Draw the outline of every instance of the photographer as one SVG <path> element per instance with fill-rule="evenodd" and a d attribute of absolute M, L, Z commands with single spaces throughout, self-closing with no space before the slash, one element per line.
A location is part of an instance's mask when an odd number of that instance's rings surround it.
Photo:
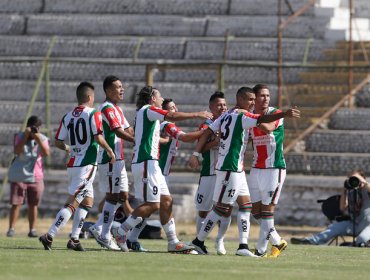
<path fill-rule="evenodd" d="M 9 228 L 7 234 L 8 238 L 14 236 L 15 232 L 14 228 L 19 215 L 20 209 L 25 202 L 26 198 L 28 203 L 29 237 L 38 237 L 35 228 L 38 212 L 38 207 L 44 190 L 42 156 L 49 156 L 49 149 L 48 138 L 39 132 L 41 124 L 41 120 L 36 116 L 31 116 L 27 121 L 27 126 L 24 132 L 20 132 L 14 136 L 14 151 L 15 155 L 8 172 L 10 187 L 10 202 L 11 206 L 9 218 Z"/>
<path fill-rule="evenodd" d="M 350 219 L 333 223 L 330 225 L 323 231 L 306 238 L 292 238 L 291 243 L 295 244 L 318 245 L 325 244 L 333 238 L 344 235 L 352 235 L 356 238 L 353 245 L 358 246 L 369 246 L 370 234 L 370 183 L 367 182 L 363 172 L 359 170 L 354 170 L 344 182 L 344 188 L 340 200 L 340 209 L 343 215 L 349 215 Z"/>

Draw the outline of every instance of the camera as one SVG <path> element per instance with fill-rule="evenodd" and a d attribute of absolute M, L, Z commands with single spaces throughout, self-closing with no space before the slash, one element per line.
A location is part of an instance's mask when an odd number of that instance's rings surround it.
<path fill-rule="evenodd" d="M 344 187 L 348 190 L 350 190 L 355 189 L 360 187 L 361 182 L 359 178 L 355 176 L 352 176 L 347 179 L 346 179 L 344 183 Z"/>
<path fill-rule="evenodd" d="M 31 132 L 34 133 L 38 133 L 38 128 L 35 126 L 31 126 Z"/>

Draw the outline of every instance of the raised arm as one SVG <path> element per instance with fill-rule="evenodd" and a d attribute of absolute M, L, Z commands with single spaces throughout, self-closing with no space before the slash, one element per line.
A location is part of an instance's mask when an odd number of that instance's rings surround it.
<path fill-rule="evenodd" d="M 257 123 L 270 123 L 282 118 L 300 118 L 300 112 L 299 110 L 295 108 L 291 108 L 286 111 L 274 114 L 268 115 L 262 115 L 258 117 Z"/>
<path fill-rule="evenodd" d="M 165 117 L 165 119 L 172 122 L 185 120 L 197 118 L 204 119 L 212 118 L 212 114 L 210 112 L 204 111 L 200 111 L 202 112 L 191 112 L 187 113 L 183 112 L 168 112 Z"/>

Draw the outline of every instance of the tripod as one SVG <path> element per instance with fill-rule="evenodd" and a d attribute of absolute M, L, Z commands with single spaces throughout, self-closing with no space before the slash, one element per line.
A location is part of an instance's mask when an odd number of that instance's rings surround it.
<path fill-rule="evenodd" d="M 352 246 L 355 247 L 356 245 L 356 218 L 359 214 L 361 207 L 359 204 L 361 201 L 359 198 L 360 192 L 358 188 L 355 188 L 348 190 L 348 208 L 349 214 L 352 220 Z"/>

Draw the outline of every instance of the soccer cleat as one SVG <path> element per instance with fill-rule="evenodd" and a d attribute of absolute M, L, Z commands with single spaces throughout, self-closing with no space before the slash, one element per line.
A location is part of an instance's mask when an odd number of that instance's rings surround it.
<path fill-rule="evenodd" d="M 215 248 L 217 252 L 217 255 L 226 255 L 227 252 L 226 251 L 223 240 L 222 239 L 220 240 L 216 240 L 215 243 Z"/>
<path fill-rule="evenodd" d="M 33 229 L 28 233 L 28 237 L 33 238 L 34 238 L 38 237 L 37 233 L 35 229 Z"/>
<path fill-rule="evenodd" d="M 287 241 L 283 240 L 281 240 L 279 244 L 275 245 L 272 245 L 271 254 L 268 256 L 271 257 L 275 258 L 279 256 L 288 245 Z"/>
<path fill-rule="evenodd" d="M 70 239 L 67 244 L 67 248 L 75 251 L 85 251 L 85 250 L 82 246 L 79 240 L 74 240 Z"/>
<path fill-rule="evenodd" d="M 112 238 L 108 239 L 104 239 L 99 236 L 96 240 L 98 244 L 105 248 L 106 248 L 113 251 L 119 251 L 121 250 Z"/>
<path fill-rule="evenodd" d="M 43 244 L 45 250 L 52 250 L 51 245 L 52 247 L 52 239 L 47 235 L 49 234 L 45 234 L 39 237 L 39 241 Z"/>
<path fill-rule="evenodd" d="M 113 238 L 115 239 L 116 243 L 121 250 L 125 252 L 128 252 L 129 250 L 126 241 L 127 241 L 127 237 L 126 234 L 122 235 L 118 232 L 118 229 L 120 228 L 112 228 L 111 233 L 112 231 Z"/>
<path fill-rule="evenodd" d="M 267 257 L 267 256 L 266 252 L 262 253 L 261 253 L 256 249 L 253 250 L 254 255 L 256 255 L 258 257 Z"/>
<path fill-rule="evenodd" d="M 14 237 L 15 233 L 15 230 L 12 228 L 8 230 L 6 234 L 7 237 Z"/>
<path fill-rule="evenodd" d="M 253 253 L 248 249 L 237 249 L 237 250 L 235 254 L 239 256 L 255 257 L 259 257 Z"/>
<path fill-rule="evenodd" d="M 312 243 L 309 239 L 305 238 L 296 238 L 292 237 L 291 239 L 291 243 L 294 244 L 309 245 L 314 245 L 314 243 Z"/>
<path fill-rule="evenodd" d="M 146 249 L 142 247 L 143 246 L 139 243 L 141 242 L 136 241 L 132 242 L 128 240 L 126 242 L 128 249 L 130 249 L 135 252 L 146 252 L 150 251 Z"/>
<path fill-rule="evenodd" d="M 91 225 L 93 226 L 90 226 L 88 230 L 89 230 L 89 232 L 95 239 L 96 240 L 98 239 L 101 233 L 102 232 L 99 232 L 97 228 L 96 229 L 95 225 Z"/>
<path fill-rule="evenodd" d="M 189 244 L 194 247 L 194 249 L 199 253 L 197 254 L 208 255 L 207 247 L 204 244 L 204 242 L 202 242 L 197 239 L 194 240 Z"/>
<path fill-rule="evenodd" d="M 188 254 L 193 250 L 197 248 L 191 244 L 189 245 L 183 242 L 180 241 L 176 243 L 168 243 L 168 252 L 173 253 L 183 253 Z"/>

